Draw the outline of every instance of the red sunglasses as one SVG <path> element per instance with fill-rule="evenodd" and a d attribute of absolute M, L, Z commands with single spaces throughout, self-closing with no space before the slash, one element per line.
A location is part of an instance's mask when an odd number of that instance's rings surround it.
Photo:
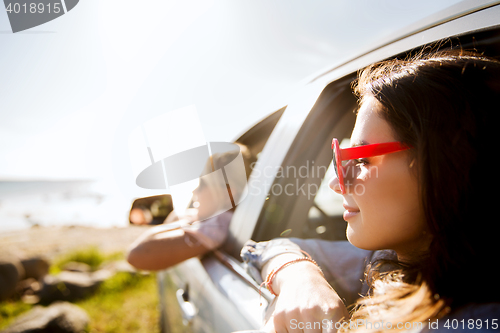
<path fill-rule="evenodd" d="M 332 141 L 333 156 L 335 171 L 337 176 L 342 194 L 345 194 L 344 175 L 344 168 L 342 164 L 342 161 L 365 158 L 393 153 L 411 148 L 399 142 L 378 143 L 342 149 L 339 146 L 338 140 L 335 137 Z"/>

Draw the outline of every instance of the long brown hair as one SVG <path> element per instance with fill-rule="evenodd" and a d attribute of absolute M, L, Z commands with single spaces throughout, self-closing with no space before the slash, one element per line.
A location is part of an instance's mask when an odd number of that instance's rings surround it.
<path fill-rule="evenodd" d="M 354 90 L 362 102 L 365 97 L 373 96 L 383 105 L 381 116 L 391 125 L 397 140 L 413 147 L 411 151 L 412 168 L 419 182 L 420 199 L 433 240 L 427 253 L 416 255 L 412 262 L 398 263 L 398 268 L 380 275 L 374 266 L 368 275 L 372 290 L 372 295 L 363 299 L 357 304 L 351 320 L 362 319 L 401 321 L 424 321 L 438 317 L 467 303 L 479 303 L 500 300 L 500 291 L 489 282 L 495 275 L 494 255 L 498 252 L 499 222 L 493 212 L 496 197 L 495 162 L 491 157 L 496 150 L 492 138 L 497 126 L 494 114 L 500 114 L 500 62 L 475 53 L 458 50 L 448 50 L 418 55 L 406 60 L 393 60 L 375 64 L 363 70 L 354 86 Z"/>

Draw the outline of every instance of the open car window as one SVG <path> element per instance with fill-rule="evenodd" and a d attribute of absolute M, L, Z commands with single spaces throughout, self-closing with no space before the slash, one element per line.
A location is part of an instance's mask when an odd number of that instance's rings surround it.
<path fill-rule="evenodd" d="M 281 117 L 286 108 L 286 106 L 272 113 L 256 124 L 248 130 L 236 140 L 236 142 L 245 145 L 256 158 L 260 157 L 260 153 L 265 145 L 277 123 Z"/>
<path fill-rule="evenodd" d="M 255 240 L 266 240 L 280 236 L 308 238 L 345 239 L 345 230 L 346 224 L 342 218 L 342 198 L 331 191 L 328 187 L 328 182 L 331 177 L 333 169 L 329 167 L 332 160 L 331 137 L 345 138 L 350 136 L 355 120 L 356 100 L 352 94 L 350 86 L 354 76 L 349 76 L 331 84 L 325 89 L 318 99 L 299 132 L 282 166 L 278 168 L 276 176 L 261 214 L 253 238 Z"/>

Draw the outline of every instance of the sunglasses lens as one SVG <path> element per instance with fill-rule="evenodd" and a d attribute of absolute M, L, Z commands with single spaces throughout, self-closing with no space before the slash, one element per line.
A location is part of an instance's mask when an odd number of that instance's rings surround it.
<path fill-rule="evenodd" d="M 333 151 L 333 163 L 336 175 L 339 182 L 340 188 L 342 193 L 344 193 L 343 172 L 343 168 L 342 163 L 340 159 L 340 151 L 339 144 L 337 139 L 333 139 L 332 145 Z"/>
<path fill-rule="evenodd" d="M 333 164 L 335 172 L 335 173 L 338 179 L 338 177 L 339 173 L 337 163 L 337 161 L 336 156 L 334 151 L 333 160 Z"/>

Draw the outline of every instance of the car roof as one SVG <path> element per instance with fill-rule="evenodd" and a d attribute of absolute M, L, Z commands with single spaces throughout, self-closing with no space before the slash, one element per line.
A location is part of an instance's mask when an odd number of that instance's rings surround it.
<path fill-rule="evenodd" d="M 437 26 L 500 4 L 500 0 L 463 0 L 449 7 L 432 14 L 416 22 L 412 23 L 407 26 L 397 30 L 386 36 L 382 36 L 378 39 L 374 40 L 371 44 L 366 46 L 361 52 L 350 54 L 344 60 L 339 60 L 315 73 L 312 74 L 303 80 L 305 84 L 312 82 L 345 65 L 351 62 L 386 46 Z"/>

